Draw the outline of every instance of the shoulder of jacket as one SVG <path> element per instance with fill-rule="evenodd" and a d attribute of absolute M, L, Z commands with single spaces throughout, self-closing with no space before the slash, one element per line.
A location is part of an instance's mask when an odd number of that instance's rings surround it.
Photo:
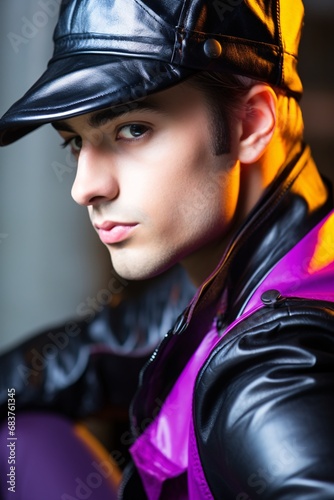
<path fill-rule="evenodd" d="M 262 349 L 275 344 L 285 343 L 288 339 L 308 337 L 315 333 L 319 335 L 332 335 L 334 340 L 334 302 L 290 297 L 288 298 L 281 298 L 274 303 L 262 307 L 238 322 L 224 336 L 224 329 L 220 330 L 221 341 L 217 343 L 199 374 L 199 378 L 217 357 L 223 356 L 223 359 L 237 357 L 238 353 L 232 347 L 238 345 L 247 345 Z"/>
<path fill-rule="evenodd" d="M 297 498 L 292 496 L 284 496 L 284 485 L 295 483 L 308 485 L 308 470 L 312 470 L 322 478 L 316 486 L 317 498 L 330 498 L 324 492 L 326 483 L 334 499 L 334 485 L 332 481 L 334 436 L 331 423 L 334 416 L 334 394 L 334 304 L 330 302 L 291 298 L 280 301 L 275 307 L 265 306 L 235 326 L 214 348 L 197 378 L 193 412 L 195 431 L 200 459 L 214 498 L 237 499 L 240 492 L 245 494 L 239 498 L 288 498 Z M 235 490 L 235 480 L 240 488 Z"/>

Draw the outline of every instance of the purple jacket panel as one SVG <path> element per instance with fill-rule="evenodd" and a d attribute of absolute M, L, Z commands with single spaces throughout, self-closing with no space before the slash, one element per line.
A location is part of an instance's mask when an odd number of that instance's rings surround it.
<path fill-rule="evenodd" d="M 215 325 L 206 336 L 189 362 L 186 366 L 177 382 L 164 403 L 159 415 L 136 441 L 131 448 L 131 454 L 141 476 L 149 500 L 156 500 L 160 498 L 162 485 L 165 480 L 177 477 L 188 470 L 189 436 L 189 430 L 192 418 L 192 405 L 193 389 L 198 372 L 210 352 L 219 339 Z M 183 496 L 177 499 L 188 498 L 185 491 Z"/>

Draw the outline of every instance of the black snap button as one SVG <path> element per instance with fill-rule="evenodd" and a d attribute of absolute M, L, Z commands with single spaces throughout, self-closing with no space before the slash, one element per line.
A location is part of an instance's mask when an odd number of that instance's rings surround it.
<path fill-rule="evenodd" d="M 212 59 L 217 58 L 219 58 L 222 52 L 222 47 L 220 43 L 217 40 L 213 39 L 209 39 L 205 41 L 204 46 L 204 52 L 207 57 Z"/>
<path fill-rule="evenodd" d="M 282 297 L 279 291 L 274 289 L 272 290 L 268 290 L 264 292 L 261 296 L 261 301 L 266 305 L 274 305 L 282 299 Z"/>

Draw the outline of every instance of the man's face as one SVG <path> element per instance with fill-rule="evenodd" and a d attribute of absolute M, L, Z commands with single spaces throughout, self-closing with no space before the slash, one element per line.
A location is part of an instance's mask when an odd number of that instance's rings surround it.
<path fill-rule="evenodd" d="M 130 105 L 88 114 L 53 124 L 78 158 L 77 175 L 71 192 L 75 202 L 88 207 L 90 219 L 100 238 L 109 250 L 114 268 L 119 275 L 127 279 L 145 279 L 160 273 L 177 262 L 184 263 L 194 281 L 199 283 L 215 266 L 223 249 L 223 242 L 230 227 L 235 213 L 239 190 L 239 164 L 234 160 L 233 146 L 230 154 L 218 156 L 214 153 L 212 118 L 202 93 L 187 84 L 182 84 Z"/>

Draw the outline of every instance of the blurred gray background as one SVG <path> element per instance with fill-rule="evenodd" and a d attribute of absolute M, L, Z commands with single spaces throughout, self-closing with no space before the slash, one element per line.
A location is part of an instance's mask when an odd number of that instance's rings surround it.
<path fill-rule="evenodd" d="M 76 205 L 70 197 L 70 190 L 74 177 L 74 170 L 67 155 L 59 146 L 60 140 L 50 126 L 46 126 L 7 148 L 0 148 L 0 351 L 6 350 L 19 341 L 50 325 L 78 316 L 79 311 L 83 310 L 91 297 L 96 298 L 100 290 L 106 287 L 111 275 L 109 257 L 89 224 L 85 209 Z M 334 134 L 334 65 L 332 55 L 334 43 L 334 0 L 305 0 L 306 20 L 300 55 L 300 68 L 305 88 L 305 94 L 302 102 L 306 124 L 306 138 L 310 143 L 321 171 L 334 179 L 331 156 Z M 56 20 L 55 8 L 61 0 L 1 0 L 0 11 L 0 115 L 34 83 L 44 70 L 52 51 L 51 37 Z"/>
<path fill-rule="evenodd" d="M 100 289 L 104 288 L 110 279 L 110 268 L 109 257 L 91 227 L 85 209 L 76 205 L 69 194 L 74 176 L 74 169 L 68 154 L 59 147 L 61 139 L 50 126 L 45 126 L 13 145 L 0 149 L 0 350 L 7 349 L 20 339 L 30 335 L 40 329 L 78 315 L 91 296 L 96 297 Z M 0 11 L 0 115 L 31 86 L 43 72 L 52 52 L 52 33 L 56 22 L 59 0 L 1 0 Z"/>

